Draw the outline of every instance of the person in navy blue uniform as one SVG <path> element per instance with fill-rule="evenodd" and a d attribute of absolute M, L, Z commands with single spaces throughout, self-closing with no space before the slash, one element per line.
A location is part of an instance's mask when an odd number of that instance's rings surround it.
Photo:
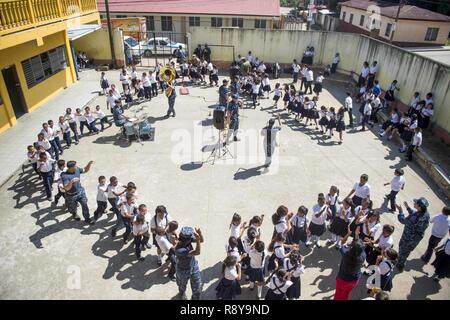
<path fill-rule="evenodd" d="M 229 123 L 229 129 L 226 141 L 228 142 L 229 138 L 233 135 L 233 140 L 235 141 L 239 141 L 239 137 L 238 139 L 237 134 L 239 127 L 239 109 L 241 105 L 241 103 L 238 99 L 238 95 L 233 93 L 232 97 L 232 101 L 227 104 L 227 108 L 226 115 L 227 123 Z"/>
<path fill-rule="evenodd" d="M 176 262 L 176 281 L 179 292 L 179 296 L 181 300 L 186 300 L 187 298 L 185 293 L 188 281 L 190 280 L 192 292 L 192 300 L 199 300 L 202 289 L 202 282 L 201 273 L 195 256 L 201 255 L 201 243 L 204 242 L 203 236 L 200 229 L 194 229 L 190 227 L 183 227 L 180 232 L 179 236 L 179 240 L 175 248 Z M 195 249 L 193 248 L 192 242 L 196 242 Z"/>
<path fill-rule="evenodd" d="M 80 217 L 77 214 L 77 208 L 78 204 L 81 206 L 84 219 L 86 223 L 90 224 L 94 224 L 94 221 L 90 219 L 88 203 L 84 188 L 81 186 L 80 179 L 81 174 L 89 172 L 89 171 L 94 161 L 90 161 L 84 168 L 78 168 L 76 161 L 67 161 L 67 170 L 61 174 L 62 182 L 65 190 L 66 202 L 68 210 L 76 221 L 80 221 Z"/>

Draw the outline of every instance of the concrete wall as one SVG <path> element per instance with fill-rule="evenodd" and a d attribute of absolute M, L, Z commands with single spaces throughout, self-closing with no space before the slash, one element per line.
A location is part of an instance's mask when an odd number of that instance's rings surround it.
<path fill-rule="evenodd" d="M 397 29 L 395 32 L 393 41 L 400 43 L 405 43 L 409 42 L 415 45 L 422 43 L 429 45 L 438 45 L 446 43 L 450 29 L 450 22 L 424 21 L 401 19 L 398 24 Z M 343 19 L 344 12 L 346 13 L 345 22 L 349 23 L 351 14 L 353 14 L 353 18 L 352 25 L 370 32 L 370 15 L 364 10 L 350 7 L 342 6 L 340 14 L 340 18 Z M 385 34 L 388 23 L 394 25 L 395 19 L 385 16 L 380 16 L 381 20 L 379 36 L 380 38 L 390 40 L 390 33 L 387 35 Z M 434 41 L 425 41 L 425 36 L 428 28 L 439 28 L 438 38 Z M 364 25 L 360 27 L 360 17 L 364 14 Z"/>
<path fill-rule="evenodd" d="M 105 27 L 73 41 L 76 52 L 81 51 L 86 52 L 88 57 L 94 59 L 94 63 L 98 65 L 110 64 L 112 60 L 111 52 L 109 42 L 109 38 L 108 31 Z M 117 28 L 113 30 L 113 37 L 116 59 L 118 65 L 120 66 L 124 65 L 125 59 L 123 40 L 122 33 L 121 29 Z"/>
<path fill-rule="evenodd" d="M 433 92 L 435 97 L 435 113 L 431 122 L 436 125 L 435 132 L 445 133 L 446 138 L 450 137 L 450 67 L 440 64 L 429 59 L 374 39 L 362 35 L 345 33 L 304 31 L 275 30 L 225 29 L 198 27 L 193 29 L 191 36 L 193 49 L 200 43 L 228 45 L 234 46 L 236 54 L 245 55 L 251 49 L 253 54 L 268 63 L 277 61 L 281 63 L 291 63 L 294 58 L 301 59 L 303 52 L 307 46 L 314 46 L 316 50 L 315 64 L 330 64 L 335 53 L 339 52 L 341 56 L 340 70 L 359 73 L 364 61 L 378 61 L 379 67 L 378 79 L 383 89 L 386 89 L 393 80 L 397 79 L 401 89 L 396 96 L 404 103 L 408 103 L 414 91 L 419 91 L 423 97 L 428 92 Z M 212 48 L 212 60 L 230 62 L 229 53 L 219 48 Z M 450 143 L 450 139 L 446 142 Z"/>

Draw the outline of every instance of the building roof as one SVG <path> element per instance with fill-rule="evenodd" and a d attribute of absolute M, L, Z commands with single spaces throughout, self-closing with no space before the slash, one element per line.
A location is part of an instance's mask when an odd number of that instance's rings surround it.
<path fill-rule="evenodd" d="M 401 8 L 399 18 L 401 19 L 414 20 L 443 21 L 450 22 L 450 17 L 442 14 L 438 13 L 422 8 L 415 6 L 409 5 L 405 5 Z M 352 0 L 340 3 L 341 6 L 345 6 L 365 10 L 367 10 L 368 7 L 372 5 L 380 7 L 381 11 L 381 15 L 393 18 L 396 18 L 397 13 L 398 9 L 398 4 L 383 1 L 373 0 Z"/>
<path fill-rule="evenodd" d="M 271 17 L 275 16 L 280 17 L 280 5 L 279 0 L 189 0 L 109 0 L 109 6 L 110 12 L 131 13 L 146 13 L 194 15 L 222 15 L 245 16 L 266 16 Z M 104 0 L 98 0 L 98 11 L 105 12 Z"/>

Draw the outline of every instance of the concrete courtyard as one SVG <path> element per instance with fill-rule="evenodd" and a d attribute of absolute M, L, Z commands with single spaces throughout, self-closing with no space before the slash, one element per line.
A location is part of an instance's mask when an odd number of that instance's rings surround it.
<path fill-rule="evenodd" d="M 346 195 L 363 172 L 368 174 L 375 208 L 381 208 L 381 223 L 394 224 L 396 249 L 403 229 L 395 214 L 387 212 L 383 197 L 390 190 L 382 185 L 392 178 L 394 168 L 401 167 L 405 170 L 406 187 L 397 200 L 412 202 L 413 198 L 424 196 L 430 201 L 429 213 L 433 216 L 449 202 L 415 163 L 406 163 L 395 144 L 379 140 L 375 131 L 346 131 L 343 145 L 337 145 L 338 138 L 325 139 L 311 127 L 304 128 L 282 112 L 280 142 L 272 168 L 266 172 L 261 166 L 264 162 L 261 131 L 271 116 L 278 113 L 271 108 L 272 99 L 261 100 L 261 106 L 255 110 L 248 108 L 241 110 L 241 142 L 230 144 L 230 150 L 235 159 L 217 160 L 215 164 L 205 163 L 218 139 L 218 131 L 212 127 L 212 111 L 218 98 L 217 88 L 190 87 L 190 95 L 176 97 L 176 118 L 164 119 L 168 101 L 163 95 L 142 104 L 156 130 L 155 141 L 128 142 L 119 138 L 117 128 L 113 126 L 98 135 L 84 136 L 79 144 L 64 151 L 63 160 L 76 160 L 82 167 L 90 160 L 94 161 L 91 171 L 82 176 L 82 184 L 86 189 L 92 214 L 96 206 L 97 177 L 116 175 L 121 183 L 135 182 L 138 189 L 138 203 L 145 203 L 152 213 L 157 205 L 164 204 L 178 224 L 200 227 L 206 239 L 198 258 L 204 281 L 203 299 L 214 299 L 222 261 L 225 256 L 224 246 L 229 236 L 229 223 L 234 212 L 238 212 L 246 222 L 254 215 L 266 214 L 262 229 L 263 240 L 269 244 L 273 228 L 270 217 L 279 205 L 284 204 L 294 213 L 301 204 L 312 208 L 319 192 L 327 193 L 331 184 L 339 187 L 342 196 Z M 157 268 L 155 248 L 144 251 L 145 262 L 136 262 L 132 241 L 123 246 L 121 237 L 111 238 L 110 231 L 116 220 L 112 214 L 106 214 L 93 226 L 74 221 L 61 205 L 56 207 L 46 200 L 41 184 L 33 172 L 17 170 L 0 189 L 0 210 L 3 214 L 0 224 L 0 299 L 173 299 L 177 293 L 176 284 L 167 279 L 167 264 Z M 26 145 L 31 144 L 43 121 L 57 118 L 67 106 L 82 107 L 87 101 L 91 105 L 99 104 L 107 114 L 105 96 L 96 97 L 100 74 L 94 71 L 87 71 L 80 82 L 70 87 L 38 110 L 19 120 L 24 132 L 12 129 L 0 136 L 0 148 L 8 157 L 1 157 L 2 177 L 8 177 L 25 158 Z M 424 252 L 431 229 L 430 225 L 423 240 L 410 257 L 403 273 L 394 276 L 391 299 L 450 299 L 450 282 L 447 278 L 436 284 L 431 278 L 433 267 L 422 263 L 419 257 Z M 341 255 L 332 248 L 302 250 L 306 269 L 302 279 L 302 299 L 332 299 Z M 339 107 L 344 100 L 345 88 L 341 83 L 326 80 L 319 101 L 320 105 Z M 352 292 L 351 299 L 366 298 L 365 280 L 364 276 L 357 289 Z M 243 292 L 240 299 L 256 299 L 256 294 L 242 280 Z M 109 81 L 119 86 L 119 71 L 109 71 Z M 278 79 L 282 83 L 291 79 Z"/>

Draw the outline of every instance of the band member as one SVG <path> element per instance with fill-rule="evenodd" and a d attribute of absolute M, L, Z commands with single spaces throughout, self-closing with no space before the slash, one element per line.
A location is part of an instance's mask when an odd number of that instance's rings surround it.
<path fill-rule="evenodd" d="M 223 80 L 223 86 L 222 84 L 219 88 L 219 105 L 223 106 L 227 104 L 230 90 L 228 86 L 228 80 L 226 79 Z"/>
<path fill-rule="evenodd" d="M 279 130 L 281 130 L 281 126 L 277 127 L 274 127 L 275 121 L 273 117 L 272 119 L 270 119 L 267 126 L 263 129 L 264 141 L 264 147 L 266 158 L 264 166 L 266 167 L 266 168 L 270 166 L 272 162 L 272 156 L 275 150 L 276 144 L 277 146 L 277 141 L 276 137 Z"/>
<path fill-rule="evenodd" d="M 229 128 L 227 138 L 225 144 L 227 143 L 231 135 L 233 134 L 233 140 L 235 141 L 239 141 L 238 137 L 237 136 L 237 132 L 239 128 L 239 109 L 242 104 L 238 99 L 238 95 L 234 94 L 232 96 L 232 101 L 228 103 L 227 107 L 226 118 L 228 125 L 229 123 Z"/>
<path fill-rule="evenodd" d="M 177 96 L 176 91 L 173 84 L 171 83 L 167 83 L 166 93 L 169 92 L 171 93 L 169 94 L 167 94 L 169 107 L 167 113 L 167 117 L 169 117 L 171 113 L 174 118 L 176 116 L 174 108 L 175 102 L 175 100 Z"/>

